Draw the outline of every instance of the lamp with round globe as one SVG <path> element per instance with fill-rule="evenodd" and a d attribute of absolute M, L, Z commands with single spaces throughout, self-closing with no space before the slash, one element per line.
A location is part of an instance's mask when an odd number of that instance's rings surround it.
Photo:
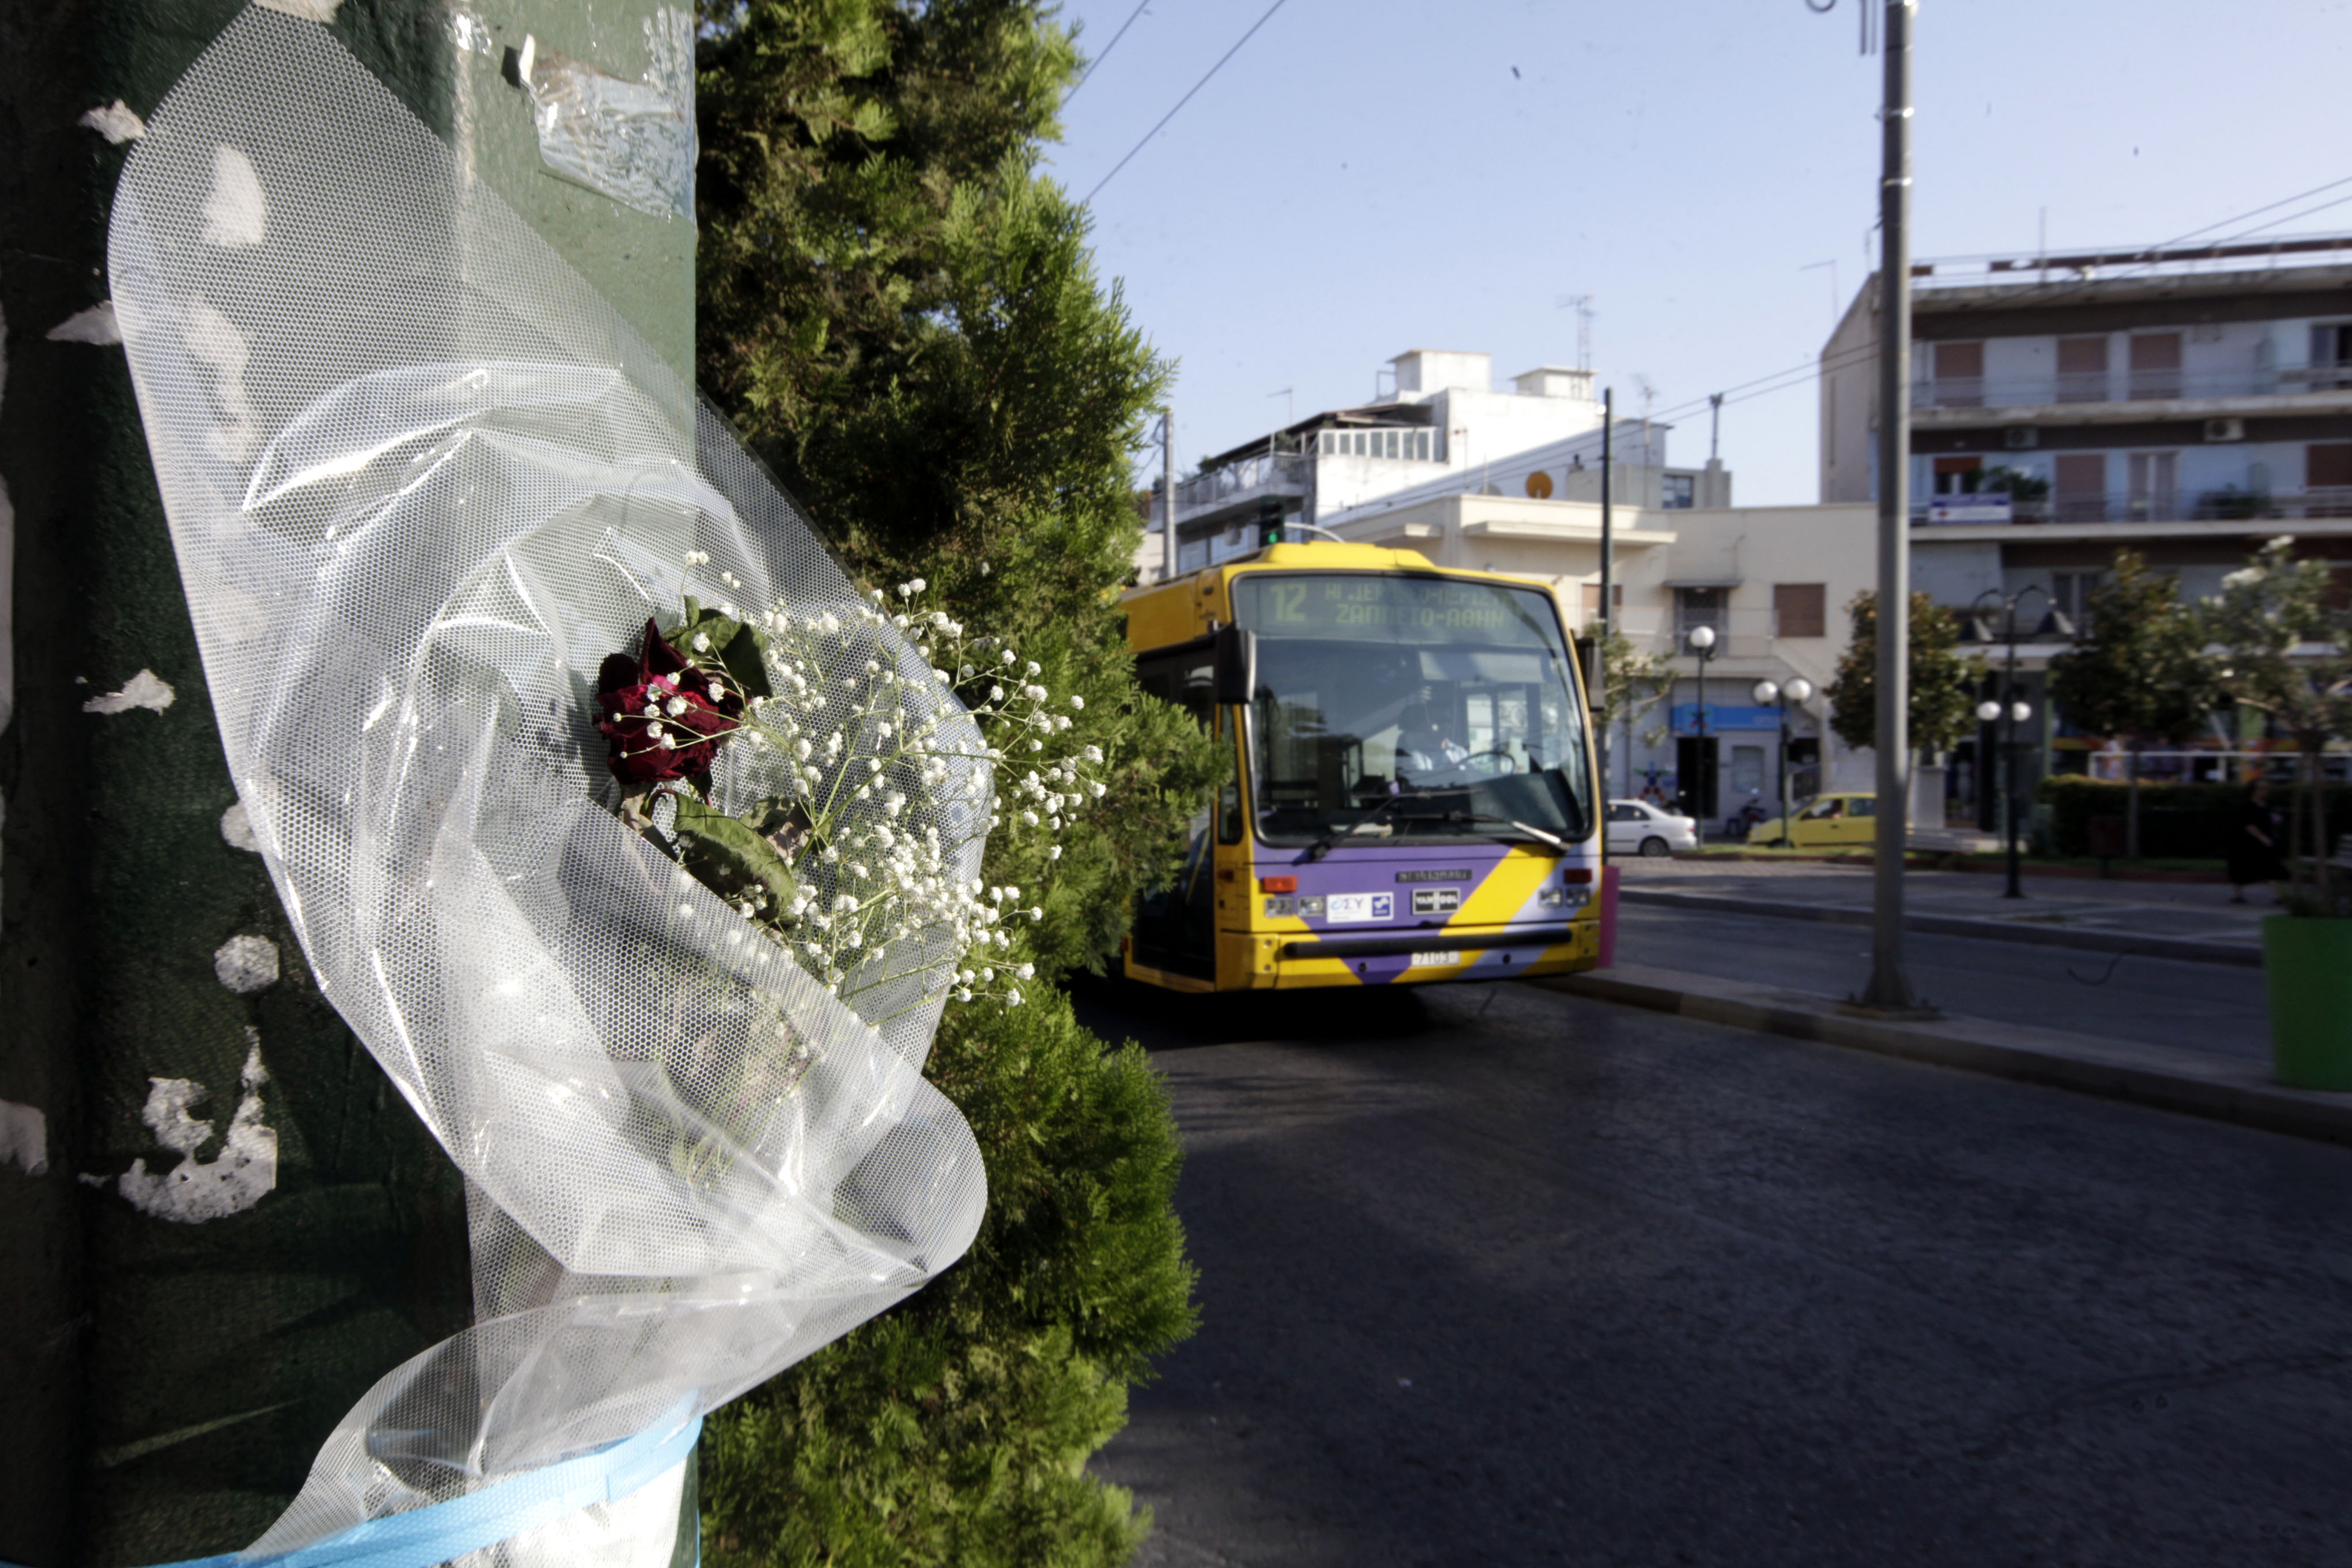
<path fill-rule="evenodd" d="M 1801 676 L 1790 679 L 1784 687 L 1768 678 L 1758 680 L 1750 693 L 1759 707 L 1779 707 L 1779 748 L 1778 802 L 1780 816 L 1780 834 L 1778 842 L 1783 846 L 1792 846 L 1793 810 L 1789 790 L 1789 742 L 1787 719 L 1790 703 L 1803 707 L 1815 693 L 1811 681 Z"/>

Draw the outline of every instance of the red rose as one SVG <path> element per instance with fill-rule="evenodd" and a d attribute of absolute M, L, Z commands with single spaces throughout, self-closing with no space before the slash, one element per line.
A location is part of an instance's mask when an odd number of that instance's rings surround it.
<path fill-rule="evenodd" d="M 713 673 L 692 664 L 663 638 L 651 619 L 645 627 L 641 656 L 610 655 L 601 666 L 597 683 L 598 729 L 609 741 L 608 768 L 625 785 L 637 787 L 708 774 L 721 740 L 739 728 L 744 707 L 742 697 L 723 672 Z"/>

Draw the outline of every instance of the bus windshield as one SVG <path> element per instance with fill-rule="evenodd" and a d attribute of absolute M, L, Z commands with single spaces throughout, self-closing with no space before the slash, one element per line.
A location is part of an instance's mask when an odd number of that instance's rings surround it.
<path fill-rule="evenodd" d="M 1257 634 L 1257 673 L 1251 757 L 1258 836 L 1272 845 L 1459 842 L 1466 837 L 1529 842 L 1584 839 L 1592 820 L 1585 734 L 1557 615 L 1541 590 L 1426 575 L 1243 574 L 1232 585 L 1235 623 Z"/>

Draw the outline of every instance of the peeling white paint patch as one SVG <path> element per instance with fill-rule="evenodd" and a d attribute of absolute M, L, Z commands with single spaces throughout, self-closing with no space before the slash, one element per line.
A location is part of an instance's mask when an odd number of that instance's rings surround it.
<path fill-rule="evenodd" d="M 14 1161 L 30 1176 L 42 1176 L 47 1170 L 45 1113 L 37 1108 L 0 1099 L 0 1165 Z"/>
<path fill-rule="evenodd" d="M 257 854 L 260 848 L 241 800 L 231 805 L 223 814 L 219 826 L 222 837 L 232 847 Z"/>
<path fill-rule="evenodd" d="M 182 323 L 184 341 L 191 356 L 212 371 L 211 396 L 224 420 L 211 433 L 215 452 L 231 462 L 242 462 L 258 438 L 259 426 L 243 378 L 249 363 L 249 342 L 225 314 L 208 301 L 199 299 L 186 304 Z"/>
<path fill-rule="evenodd" d="M 159 1143 L 181 1155 L 180 1163 L 169 1172 L 151 1175 L 141 1158 L 116 1183 L 121 1195 L 142 1212 L 171 1222 L 194 1224 L 250 1209 L 276 1186 L 278 1134 L 261 1123 L 260 1089 L 269 1079 L 262 1061 L 257 1030 L 247 1027 L 250 1050 L 241 1076 L 242 1094 L 219 1155 L 208 1162 L 196 1159 L 196 1151 L 214 1135 L 214 1123 L 191 1117 L 187 1107 L 204 1100 L 209 1091 L 193 1079 L 151 1079 L 151 1092 L 142 1115 Z"/>
<path fill-rule="evenodd" d="M 277 983 L 280 976 L 280 954 L 276 943 L 265 937 L 244 933 L 228 939 L 214 954 L 215 975 L 222 986 L 240 994 L 259 992 Z"/>
<path fill-rule="evenodd" d="M 142 668 L 116 691 L 91 698 L 83 704 L 83 711 L 106 715 L 116 715 L 136 709 L 146 709 L 159 713 L 169 708 L 176 698 L 173 689 L 148 669 Z"/>
<path fill-rule="evenodd" d="M 205 242 L 221 247 L 249 247 L 261 244 L 267 237 L 267 203 L 258 175 L 247 155 L 224 142 L 214 149 L 213 185 L 202 209 L 205 221 Z"/>
<path fill-rule="evenodd" d="M 123 339 L 112 301 L 107 300 L 79 312 L 49 330 L 46 335 L 47 341 L 85 343 L 99 346 L 120 345 Z"/>
<path fill-rule="evenodd" d="M 118 98 L 111 105 L 92 109 L 80 116 L 78 123 L 100 132 L 110 143 L 117 145 L 144 137 L 145 130 L 142 119 Z"/>
<path fill-rule="evenodd" d="M 300 18 L 325 24 L 333 22 L 341 0 L 254 0 L 262 7 Z"/>

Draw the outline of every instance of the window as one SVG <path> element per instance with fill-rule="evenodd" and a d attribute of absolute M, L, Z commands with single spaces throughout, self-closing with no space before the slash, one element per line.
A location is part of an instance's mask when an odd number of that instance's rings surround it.
<path fill-rule="evenodd" d="M 2057 345 L 2057 372 L 2056 402 L 2105 402 L 2108 397 L 2108 338 L 2102 336 L 2058 339 Z"/>
<path fill-rule="evenodd" d="M 2310 330 L 2311 390 L 2320 390 L 2352 385 L 2352 323 L 2315 323 Z"/>
<path fill-rule="evenodd" d="M 1728 634 L 1728 589 L 1721 587 L 1691 587 L 1675 589 L 1675 632 L 1678 644 L 1692 629 L 1703 625 L 1712 627 L 1719 639 L 1717 652 L 1723 652 L 1719 641 Z"/>
<path fill-rule="evenodd" d="M 1433 432 L 1423 429 L 1386 428 L 1382 429 L 1327 429 L 1318 434 L 1317 451 L 1325 456 L 1353 456 L 1424 461 L 1432 459 Z"/>
<path fill-rule="evenodd" d="M 1854 817 L 1874 817 L 1876 801 L 1873 796 L 1860 796 L 1850 802 L 1850 815 Z"/>
<path fill-rule="evenodd" d="M 2178 331 L 2133 335 L 2129 343 L 2131 397 L 2136 400 L 2177 398 L 2182 395 L 2182 335 Z"/>
<path fill-rule="evenodd" d="M 1937 342 L 1934 349 L 1934 404 L 1937 406 L 1982 406 L 1984 400 L 1984 343 L 1977 342 Z"/>
<path fill-rule="evenodd" d="M 2059 454 L 2053 461 L 2055 521 L 2065 522 L 2106 521 L 2105 489 L 2105 455 L 2102 453 Z"/>
<path fill-rule="evenodd" d="M 1695 475 L 1668 473 L 1662 476 L 1662 510 L 1689 510 L 1695 506 Z"/>
<path fill-rule="evenodd" d="M 1599 583 L 1586 583 L 1581 585 L 1583 616 L 1588 626 L 1601 616 L 1601 588 Z M 1622 615 L 1624 597 L 1624 588 L 1622 583 L 1612 583 L 1612 602 L 1615 611 Z"/>
<path fill-rule="evenodd" d="M 1612 822 L 1645 822 L 1649 816 L 1639 805 L 1630 803 L 1619 803 L 1610 806 L 1609 820 Z"/>
<path fill-rule="evenodd" d="M 2078 635 L 2087 634 L 2090 628 L 2092 598 L 2105 575 L 2099 571 L 2055 572 L 2053 578 L 2052 607 L 2070 620 Z"/>
<path fill-rule="evenodd" d="M 2352 516 L 2352 443 L 2310 444 L 2306 448 L 2305 487 L 2309 502 L 2308 516 Z"/>
<path fill-rule="evenodd" d="M 1939 457 L 1933 459 L 1932 477 L 1933 495 L 1977 494 L 1983 468 L 1983 458 L 1979 456 Z"/>
<path fill-rule="evenodd" d="M 2129 518 L 2133 521 L 2177 521 L 2179 514 L 2177 486 L 2178 452 L 2145 452 L 2127 455 Z"/>
<path fill-rule="evenodd" d="M 1775 635 L 1780 637 L 1820 637 L 1826 635 L 1826 585 L 1822 584 L 1779 584 L 1774 586 L 1774 611 Z"/>

